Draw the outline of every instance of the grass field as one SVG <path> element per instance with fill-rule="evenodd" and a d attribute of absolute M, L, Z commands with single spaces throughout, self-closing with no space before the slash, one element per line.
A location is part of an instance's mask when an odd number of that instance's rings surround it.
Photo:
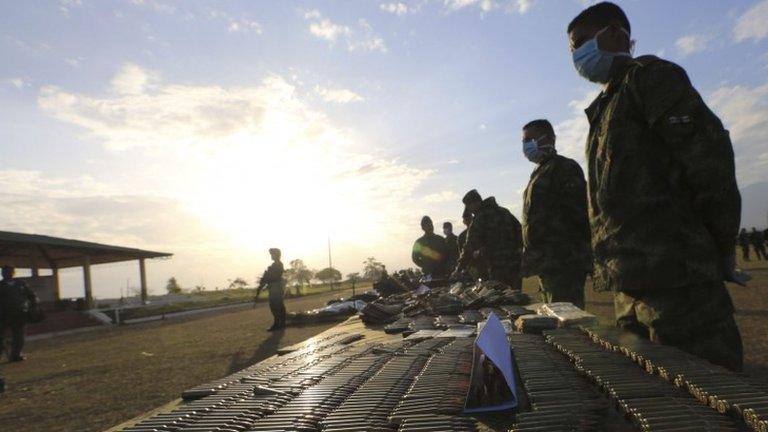
<path fill-rule="evenodd" d="M 176 321 L 158 322 L 108 329 L 91 333 L 38 341 L 28 344 L 29 361 L 18 364 L 1 364 L 2 372 L 8 382 L 9 390 L 0 397 L 0 430 L 29 431 L 100 431 L 175 399 L 183 390 L 241 369 L 273 354 L 278 347 L 303 340 L 332 326 L 328 324 L 287 329 L 284 333 L 269 333 L 263 330 L 272 323 L 268 305 L 261 303 L 252 309 L 201 316 Z M 729 286 L 737 311 L 736 318 L 745 343 L 746 372 L 768 384 L 768 270 L 768 262 L 759 262 L 741 263 L 754 277 L 748 288 Z M 587 289 L 587 309 L 600 317 L 602 324 L 612 324 L 613 306 L 611 293 L 595 293 Z M 316 307 L 339 295 L 350 295 L 348 290 L 292 299 L 287 302 L 288 310 L 302 310 Z M 535 279 L 527 279 L 524 285 L 525 292 L 535 295 L 537 283 Z"/>

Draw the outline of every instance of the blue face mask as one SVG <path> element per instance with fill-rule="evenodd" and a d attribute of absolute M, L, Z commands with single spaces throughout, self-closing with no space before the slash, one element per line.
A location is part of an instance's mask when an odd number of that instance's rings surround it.
<path fill-rule="evenodd" d="M 534 163 L 540 163 L 545 160 L 548 156 L 552 154 L 553 150 L 552 146 L 545 146 L 539 147 L 538 140 L 531 139 L 523 142 L 523 152 L 526 158 L 530 161 Z"/>
<path fill-rule="evenodd" d="M 598 48 L 597 37 L 609 27 L 606 27 L 598 32 L 592 39 L 584 43 L 577 49 L 573 51 L 572 55 L 574 66 L 579 74 L 590 81 L 600 83 L 607 83 L 609 80 L 609 74 L 611 66 L 615 57 L 631 57 L 630 53 L 616 53 L 604 51 Z M 628 36 L 630 35 L 626 30 L 622 29 Z"/>

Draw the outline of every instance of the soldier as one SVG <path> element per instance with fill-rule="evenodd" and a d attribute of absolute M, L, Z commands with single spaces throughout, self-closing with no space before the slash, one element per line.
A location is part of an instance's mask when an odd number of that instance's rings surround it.
<path fill-rule="evenodd" d="M 736 184 L 733 149 L 727 132 L 718 118 L 706 105 L 680 66 L 654 56 L 631 57 L 630 22 L 623 11 L 614 3 L 602 2 L 587 8 L 572 20 L 567 29 L 574 65 L 581 76 L 604 87 L 602 92 L 585 111 L 590 125 L 587 147 L 589 210 L 595 266 L 593 280 L 596 288 L 613 290 L 618 324 L 658 342 L 674 346 L 734 370 L 741 370 L 743 361 L 741 337 L 733 316 L 733 304 L 723 281 L 745 282 L 744 274 L 735 269 L 735 242 L 740 222 L 741 198 Z"/>
<path fill-rule="evenodd" d="M 590 239 L 587 205 L 586 185 L 583 172 L 578 163 L 557 153 L 555 145 L 556 138 L 553 127 L 547 119 L 530 121 L 522 128 L 523 150 L 526 157 L 537 166 L 532 173 L 527 187 L 524 193 L 523 230 L 524 253 L 522 263 L 522 276 L 539 275 L 541 302 L 569 302 L 584 309 L 584 285 L 587 275 L 591 270 Z"/>
<path fill-rule="evenodd" d="M 750 248 L 749 250 L 750 242 L 750 236 L 747 232 L 745 228 L 742 228 L 738 236 L 738 243 L 742 250 L 742 254 L 744 261 L 750 261 Z"/>
<path fill-rule="evenodd" d="M 447 250 L 444 238 L 434 233 L 434 228 L 432 220 L 429 216 L 424 216 L 421 221 L 421 227 L 425 234 L 417 239 L 413 246 L 412 253 L 412 260 L 422 271 L 424 275 L 433 279 L 439 279 L 445 277 L 445 262 L 447 255 Z"/>
<path fill-rule="evenodd" d="M 276 248 L 272 248 L 268 251 L 273 262 L 263 274 L 260 280 L 256 295 L 257 298 L 265 285 L 268 290 L 268 296 L 270 309 L 274 319 L 274 323 L 267 331 L 274 331 L 284 329 L 286 325 L 286 309 L 284 303 L 284 298 L 285 282 L 283 278 L 284 268 L 283 263 L 280 261 L 281 257 L 281 250 Z"/>
<path fill-rule="evenodd" d="M 443 226 L 443 230 L 446 248 L 446 262 L 444 268 L 447 271 L 454 269 L 458 259 L 459 251 L 458 238 L 453 232 L 453 227 L 451 222 L 444 222 Z"/>
<path fill-rule="evenodd" d="M 505 283 L 514 289 L 522 289 L 522 280 L 520 272 L 520 263 L 522 248 L 521 226 L 518 220 L 505 208 L 498 205 L 494 197 L 490 197 L 483 200 L 479 193 L 473 189 L 464 196 L 463 201 L 468 211 L 473 214 L 473 220 L 467 231 L 466 241 L 463 247 L 456 267 L 451 277 L 457 279 L 468 267 L 473 260 L 482 259 L 487 269 L 489 279 Z"/>
<path fill-rule="evenodd" d="M 458 235 L 457 240 L 458 244 L 459 252 L 461 251 L 466 241 L 466 237 L 467 233 L 469 227 L 472 222 L 473 217 L 471 213 L 466 209 L 465 209 L 462 215 L 462 222 L 466 228 Z"/>
<path fill-rule="evenodd" d="M 27 357 L 22 354 L 25 337 L 28 312 L 31 306 L 38 301 L 36 294 L 23 282 L 15 279 L 15 268 L 11 266 L 2 266 L 2 281 L 0 281 L 0 355 L 5 347 L 3 340 L 6 330 L 10 328 L 11 336 L 11 347 L 9 361 L 14 362 L 24 361 Z"/>
<path fill-rule="evenodd" d="M 762 260 L 767 259 L 766 254 L 765 244 L 765 240 L 764 235 L 762 231 L 758 231 L 755 227 L 753 227 L 749 237 L 753 247 L 755 250 L 755 254 L 758 260 Z"/>

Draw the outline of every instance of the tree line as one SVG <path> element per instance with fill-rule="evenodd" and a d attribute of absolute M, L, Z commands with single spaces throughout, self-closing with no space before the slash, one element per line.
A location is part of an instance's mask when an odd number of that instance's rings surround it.
<path fill-rule="evenodd" d="M 289 288 L 295 288 L 297 296 L 303 287 L 311 287 L 313 281 L 319 281 L 324 284 L 330 284 L 342 281 L 342 275 L 340 271 L 331 267 L 316 270 L 310 269 L 300 258 L 289 261 L 289 267 L 283 272 Z M 359 282 L 373 282 L 378 280 L 385 271 L 385 266 L 373 257 L 369 257 L 363 263 L 362 271 L 346 274 L 346 280 L 354 285 Z M 185 290 L 175 277 L 171 277 L 166 283 L 166 291 L 170 294 L 177 294 Z M 227 289 L 243 289 L 248 288 L 248 281 L 240 277 L 228 281 Z M 198 292 L 205 291 L 206 287 L 202 285 L 196 285 L 190 292 Z M 254 280 L 258 283 L 258 277 Z"/>

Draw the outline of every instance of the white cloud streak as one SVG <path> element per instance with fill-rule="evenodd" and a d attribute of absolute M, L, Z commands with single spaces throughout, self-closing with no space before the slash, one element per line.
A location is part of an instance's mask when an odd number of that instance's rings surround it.
<path fill-rule="evenodd" d="M 753 6 L 737 19 L 736 24 L 733 30 L 733 38 L 738 42 L 750 39 L 758 41 L 768 37 L 768 4 L 768 0 L 762 0 Z"/>
<path fill-rule="evenodd" d="M 364 98 L 358 94 L 348 89 L 338 88 L 333 89 L 319 86 L 315 86 L 315 92 L 327 102 L 343 104 L 354 102 L 360 102 L 364 101 Z"/>
<path fill-rule="evenodd" d="M 675 45 L 681 55 L 686 56 L 706 50 L 709 40 L 708 36 L 697 34 L 692 34 L 681 37 L 676 40 Z"/>
<path fill-rule="evenodd" d="M 332 46 L 339 41 L 343 41 L 346 45 L 348 51 L 387 52 L 387 48 L 383 39 L 375 33 L 373 27 L 365 19 L 359 19 L 357 28 L 353 29 L 349 26 L 336 23 L 327 18 L 324 18 L 317 9 L 304 12 L 304 19 L 309 21 L 308 30 L 314 36 L 329 42 Z"/>
<path fill-rule="evenodd" d="M 383 3 L 379 5 L 380 9 L 385 12 L 396 15 L 401 16 L 407 14 L 409 11 L 409 7 L 405 3 L 399 2 L 393 2 L 389 3 Z"/>

